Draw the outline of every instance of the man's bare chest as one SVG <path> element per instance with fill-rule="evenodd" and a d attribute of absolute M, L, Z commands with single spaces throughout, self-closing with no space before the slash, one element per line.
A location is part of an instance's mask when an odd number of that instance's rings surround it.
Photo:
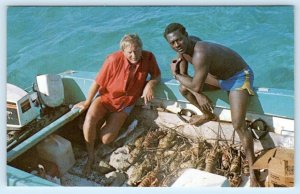
<path fill-rule="evenodd" d="M 184 55 L 183 53 L 182 58 L 188 62 L 188 63 L 193 64 L 193 60 L 192 56 L 185 54 Z"/>

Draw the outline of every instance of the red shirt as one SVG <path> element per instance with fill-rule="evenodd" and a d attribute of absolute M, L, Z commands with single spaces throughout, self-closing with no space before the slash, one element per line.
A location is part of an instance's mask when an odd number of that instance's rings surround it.
<path fill-rule="evenodd" d="M 95 82 L 100 86 L 99 91 L 101 97 L 101 101 L 106 108 L 112 112 L 117 112 L 121 111 L 125 108 L 135 103 L 137 99 L 141 96 L 145 85 L 148 73 L 154 78 L 160 75 L 160 70 L 157 63 L 154 55 L 150 52 L 146 51 L 142 51 L 142 58 L 139 63 L 134 65 L 130 64 L 124 55 L 122 51 L 118 51 L 106 57 L 108 58 L 104 62 L 102 67 L 97 76 Z"/>

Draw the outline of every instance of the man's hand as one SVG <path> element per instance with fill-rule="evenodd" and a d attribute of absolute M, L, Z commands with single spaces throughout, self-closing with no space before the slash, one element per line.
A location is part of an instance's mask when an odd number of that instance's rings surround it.
<path fill-rule="evenodd" d="M 81 101 L 83 102 L 80 102 L 76 104 L 75 104 L 73 108 L 78 108 L 81 110 L 78 112 L 82 112 L 88 109 L 91 103 L 90 103 L 86 101 Z"/>
<path fill-rule="evenodd" d="M 213 108 L 212 103 L 210 99 L 204 95 L 197 93 L 195 93 L 197 94 L 193 96 L 195 96 L 198 103 L 200 107 L 201 112 L 205 113 L 210 112 L 214 111 L 213 110 Z"/>
<path fill-rule="evenodd" d="M 145 87 L 142 94 L 141 98 L 144 98 L 144 101 L 145 105 L 154 98 L 154 95 L 153 86 L 151 86 L 150 82 L 148 82 Z"/>
<path fill-rule="evenodd" d="M 181 58 L 177 58 L 179 59 L 174 59 L 171 64 L 170 63 L 172 75 L 180 74 L 179 73 L 179 65 L 182 60 Z"/>

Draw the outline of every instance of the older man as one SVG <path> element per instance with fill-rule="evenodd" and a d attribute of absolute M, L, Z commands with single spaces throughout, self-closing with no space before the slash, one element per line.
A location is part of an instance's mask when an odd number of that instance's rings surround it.
<path fill-rule="evenodd" d="M 160 71 L 154 55 L 148 51 L 142 50 L 142 42 L 138 35 L 134 34 L 129 34 L 124 36 L 120 42 L 120 50 L 108 56 L 91 87 L 86 101 L 81 102 L 75 105 L 83 110 L 89 108 L 84 122 L 83 129 L 84 136 L 88 153 L 88 160 L 83 172 L 84 176 L 90 174 L 94 159 L 94 145 L 96 137 L 96 127 L 97 125 L 101 126 L 99 139 L 103 144 L 107 144 L 115 140 L 121 128 L 134 106 L 134 105 L 138 98 L 143 97 L 145 104 L 154 97 L 154 87 L 160 80 Z M 147 76 L 148 74 L 152 75 L 150 81 L 146 82 Z M 98 94 L 95 99 L 94 98 L 96 94 Z"/>

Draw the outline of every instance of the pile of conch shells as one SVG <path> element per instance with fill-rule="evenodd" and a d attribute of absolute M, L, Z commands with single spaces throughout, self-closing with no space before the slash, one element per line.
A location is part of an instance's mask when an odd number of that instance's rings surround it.
<path fill-rule="evenodd" d="M 119 171 L 126 173 L 128 177 L 127 184 L 131 186 L 151 187 L 164 186 L 171 186 L 182 173 L 184 169 L 189 168 L 198 169 L 224 176 L 228 178 L 231 187 L 238 187 L 241 183 L 242 179 L 242 175 L 249 176 L 249 166 L 240 145 L 230 145 L 227 141 L 217 140 L 209 142 L 199 138 L 197 142 L 193 142 L 187 138 L 179 134 L 174 130 L 158 128 L 154 130 L 150 130 L 145 134 L 140 136 L 132 143 L 119 148 L 112 153 L 110 157 L 110 165 Z"/>

